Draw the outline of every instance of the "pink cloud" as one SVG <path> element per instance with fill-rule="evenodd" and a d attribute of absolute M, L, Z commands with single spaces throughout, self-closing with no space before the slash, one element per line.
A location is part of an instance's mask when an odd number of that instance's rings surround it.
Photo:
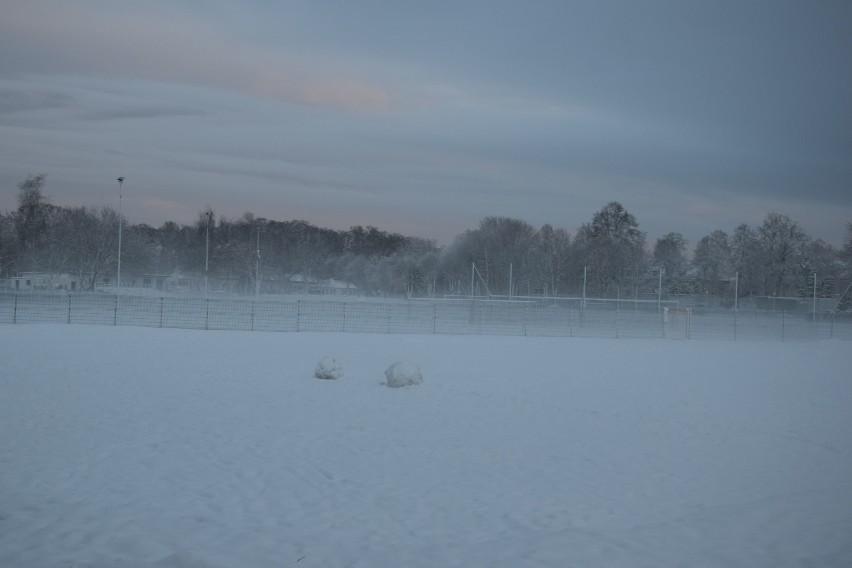
<path fill-rule="evenodd" d="M 690 215 L 700 217 L 714 218 L 725 212 L 725 210 L 715 204 L 705 201 L 700 201 L 693 203 L 689 206 L 688 211 Z"/>
<path fill-rule="evenodd" d="M 386 89 L 348 71 L 344 73 L 328 65 L 320 65 L 308 55 L 294 59 L 281 53 L 236 42 L 199 18 L 173 9 L 150 9 L 147 3 L 135 13 L 123 3 L 121 12 L 107 4 L 99 6 L 96 14 L 92 6 L 53 1 L 25 3 L 5 9 L 0 25 L 0 48 L 22 54 L 24 60 L 29 53 L 39 55 L 26 64 L 29 72 L 93 73 L 140 78 L 148 80 L 210 86 L 273 100 L 358 111 L 380 111 L 390 109 L 394 100 Z"/>
<path fill-rule="evenodd" d="M 393 106 L 393 99 L 386 90 L 355 78 L 337 77 L 307 77 L 298 73 L 289 73 L 273 71 L 258 71 L 251 74 L 245 90 L 258 97 L 274 100 L 283 100 L 307 105 L 340 108 L 355 111 L 379 111 L 390 110 Z"/>
<path fill-rule="evenodd" d="M 150 198 L 143 201 L 143 205 L 154 210 L 165 211 L 170 211 L 180 209 L 182 205 L 177 202 L 159 198 Z"/>

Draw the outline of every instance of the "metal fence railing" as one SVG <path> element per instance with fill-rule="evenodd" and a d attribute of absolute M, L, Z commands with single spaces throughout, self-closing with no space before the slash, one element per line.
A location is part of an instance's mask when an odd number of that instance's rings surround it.
<path fill-rule="evenodd" d="M 146 326 L 150 327 L 225 330 L 351 332 L 384 333 L 506 335 L 534 336 L 620 338 L 682 338 L 728 340 L 763 340 L 796 341 L 830 339 L 852 339 L 852 319 L 842 314 L 810 314 L 768 311 L 692 310 L 687 317 L 666 317 L 665 309 L 653 304 L 613 304 L 541 301 L 471 300 L 423 300 L 317 299 L 302 297 L 271 299 L 215 298 L 89 294 L 63 294 L 16 293 L 0 295 L 0 324 L 50 323 Z"/>

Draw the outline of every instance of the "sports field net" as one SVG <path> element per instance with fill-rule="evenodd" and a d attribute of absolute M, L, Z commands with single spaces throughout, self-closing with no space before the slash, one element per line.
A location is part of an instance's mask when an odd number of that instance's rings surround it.
<path fill-rule="evenodd" d="M 0 324 L 54 323 L 71 324 L 123 325 L 189 329 L 297 332 L 344 332 L 547 336 L 564 337 L 701 339 L 794 341 L 824 339 L 852 339 L 852 319 L 839 314 L 820 315 L 782 312 L 683 309 L 662 307 L 651 303 L 560 302 L 543 299 L 522 301 L 462 299 L 444 300 L 398 300 L 316 299 L 300 297 L 277 299 L 248 299 L 181 297 L 123 296 L 99 294 L 0 294 Z"/>

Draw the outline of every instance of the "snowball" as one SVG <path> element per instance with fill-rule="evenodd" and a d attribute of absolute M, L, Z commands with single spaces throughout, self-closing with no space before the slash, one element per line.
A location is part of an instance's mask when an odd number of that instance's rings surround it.
<path fill-rule="evenodd" d="M 313 376 L 319 379 L 330 379 L 332 380 L 340 378 L 344 375 L 343 368 L 340 362 L 333 358 L 329 357 L 325 357 L 319 362 Z"/>
<path fill-rule="evenodd" d="M 407 362 L 397 362 L 389 367 L 385 372 L 388 387 L 401 387 L 422 384 L 422 375 L 418 364 Z"/>

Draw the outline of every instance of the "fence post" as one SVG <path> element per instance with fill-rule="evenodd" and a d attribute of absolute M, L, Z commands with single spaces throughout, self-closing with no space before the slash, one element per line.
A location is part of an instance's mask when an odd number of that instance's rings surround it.
<path fill-rule="evenodd" d="M 614 318 L 614 322 L 615 338 L 619 340 L 619 326 L 620 316 L 619 303 L 616 304 L 616 309 Z"/>
<path fill-rule="evenodd" d="M 342 332 L 346 332 L 346 312 L 347 304 L 346 302 L 342 302 Z"/>
<path fill-rule="evenodd" d="M 572 312 L 569 306 L 565 312 L 569 332 L 568 336 L 573 338 L 574 324 L 572 317 Z"/>
<path fill-rule="evenodd" d="M 119 296 L 115 294 L 114 313 L 114 321 L 112 325 L 117 326 L 117 320 L 119 301 Z"/>
<path fill-rule="evenodd" d="M 71 296 L 69 293 L 68 298 L 67 319 L 67 324 L 71 325 Z"/>
<path fill-rule="evenodd" d="M 250 321 L 251 331 L 254 331 L 255 309 L 255 306 L 256 300 L 252 298 L 250 317 Z"/>
<path fill-rule="evenodd" d="M 737 341 L 738 337 L 737 335 L 738 331 L 738 314 L 736 310 L 733 313 L 733 332 L 734 336 L 733 338 L 735 342 Z"/>
<path fill-rule="evenodd" d="M 296 331 L 299 332 L 300 330 L 301 304 L 301 300 L 297 300 L 296 324 Z"/>
<path fill-rule="evenodd" d="M 18 297 L 19 293 L 15 293 L 14 296 L 13 315 L 13 319 L 12 323 L 15 324 L 17 323 L 17 313 Z"/>
<path fill-rule="evenodd" d="M 164 304 L 164 297 L 161 296 L 159 299 L 160 300 L 159 307 L 159 327 L 162 328 L 163 326 Z"/>
<path fill-rule="evenodd" d="M 209 330 L 209 299 L 205 299 L 205 330 Z"/>

